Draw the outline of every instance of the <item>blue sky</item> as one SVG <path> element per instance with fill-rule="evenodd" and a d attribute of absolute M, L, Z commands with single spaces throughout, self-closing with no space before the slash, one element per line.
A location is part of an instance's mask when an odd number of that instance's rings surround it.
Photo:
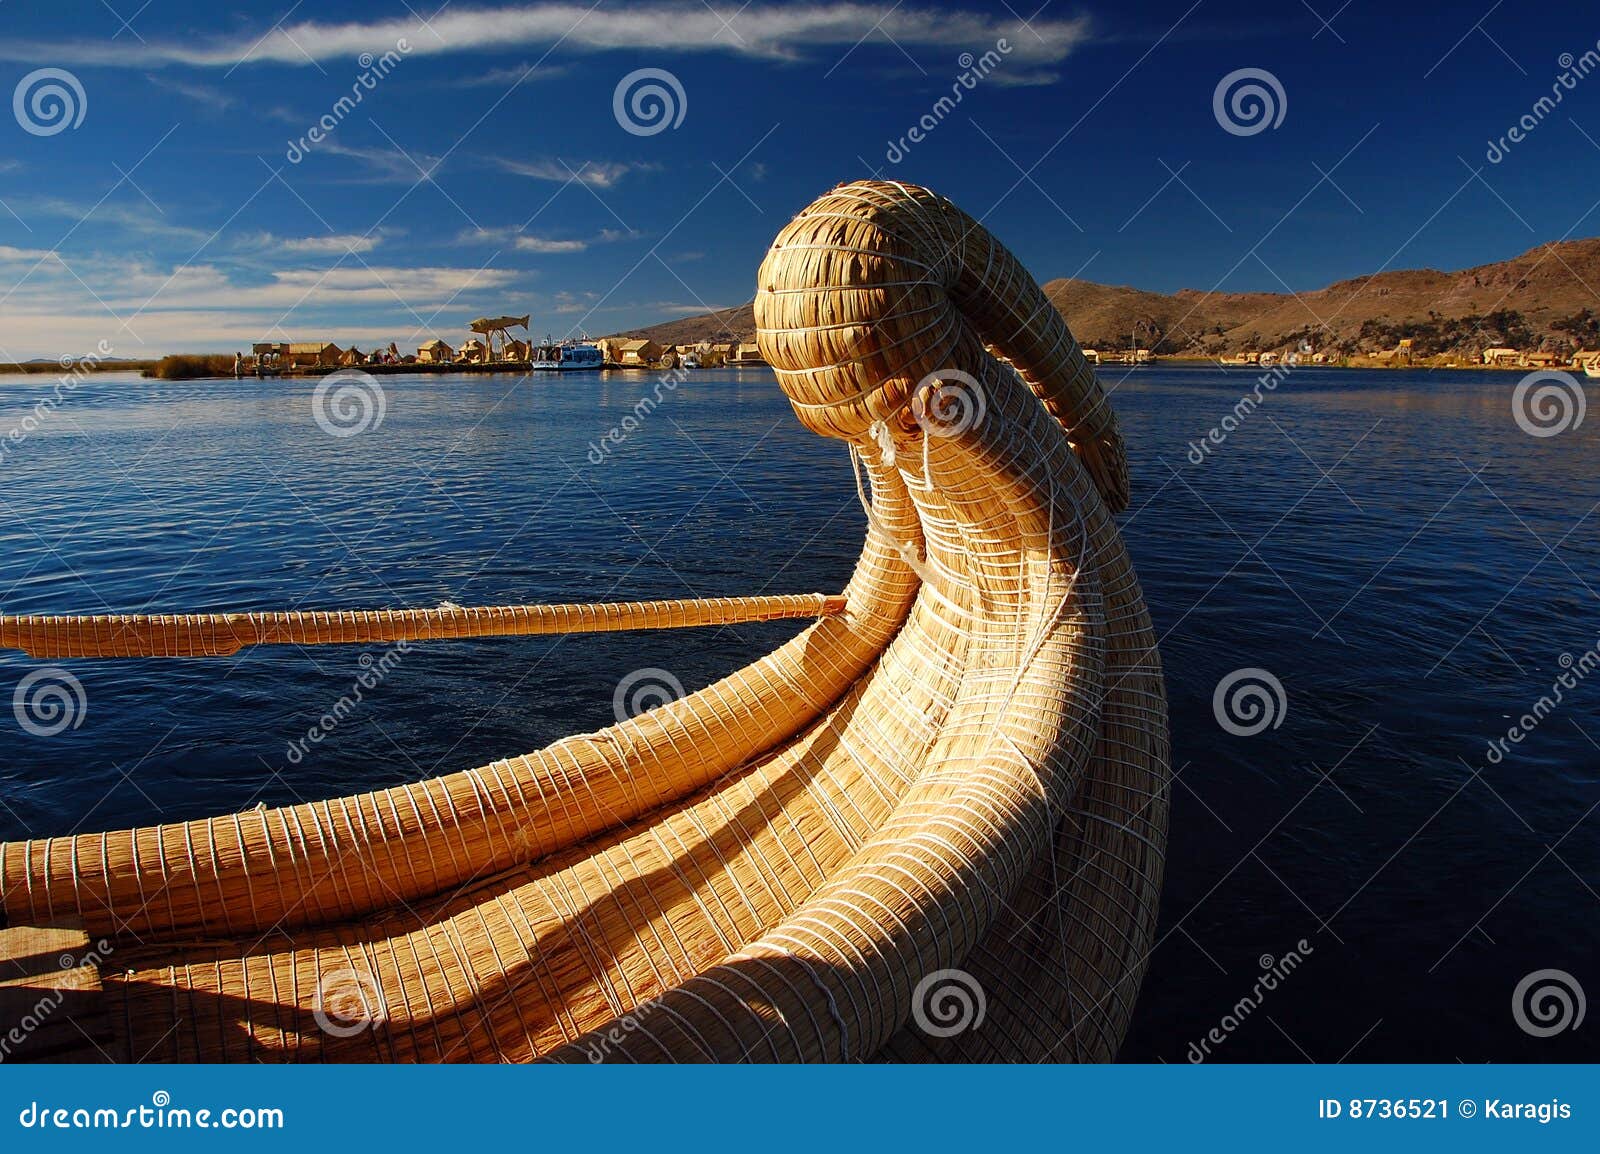
<path fill-rule="evenodd" d="M 245 347 L 254 339 L 459 340 L 466 321 L 485 312 L 532 312 L 535 332 L 603 334 L 750 299 L 756 266 L 779 226 L 832 183 L 873 174 L 931 185 L 986 221 L 1042 280 L 1070 275 L 1155 289 L 1303 290 L 1386 267 L 1454 268 L 1506 258 L 1546 240 L 1600 234 L 1600 72 L 1575 76 L 1600 39 L 1600 12 L 1591 4 L 1494 5 L 1319 1 L 1275 3 L 879 3 L 474 4 L 469 2 L 208 4 L 161 0 L 22 5 L 0 5 L 0 77 L 15 99 L 0 131 L 0 360 L 85 352 L 103 341 L 122 357 Z M 1269 123 L 1220 120 L 1214 99 L 1223 78 L 1243 68 L 1271 73 Z M 628 119 L 630 93 L 653 82 L 676 108 L 668 123 Z M 1534 123 L 1491 164 L 1488 147 L 1526 116 Z M 636 79 L 615 110 L 620 82 L 642 68 L 671 74 Z M 1533 110 L 1569 73 L 1559 106 Z"/>

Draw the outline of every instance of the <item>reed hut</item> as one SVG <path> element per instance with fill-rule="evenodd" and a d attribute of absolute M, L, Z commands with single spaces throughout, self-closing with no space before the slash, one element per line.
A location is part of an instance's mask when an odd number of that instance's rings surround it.
<path fill-rule="evenodd" d="M 613 342 L 614 363 L 627 368 L 662 368 L 660 361 L 668 347 L 647 339 L 626 339 Z"/>
<path fill-rule="evenodd" d="M 454 358 L 454 351 L 448 344 L 435 337 L 419 346 L 416 356 L 417 363 L 430 364 L 439 364 L 450 363 Z"/>
<path fill-rule="evenodd" d="M 470 338 L 461 344 L 457 351 L 456 359 L 467 363 L 478 364 L 486 363 L 489 358 L 489 348 L 483 341 L 476 338 Z"/>
<path fill-rule="evenodd" d="M 741 342 L 735 347 L 728 363 L 735 366 L 760 366 L 768 364 L 757 344 Z"/>
<path fill-rule="evenodd" d="M 342 351 L 336 344 L 329 342 L 290 342 L 287 347 L 287 365 L 292 368 L 306 368 L 329 367 L 337 365 Z"/>
<path fill-rule="evenodd" d="M 353 345 L 341 352 L 336 362 L 342 367 L 357 366 L 366 363 L 366 357 L 357 346 Z"/>

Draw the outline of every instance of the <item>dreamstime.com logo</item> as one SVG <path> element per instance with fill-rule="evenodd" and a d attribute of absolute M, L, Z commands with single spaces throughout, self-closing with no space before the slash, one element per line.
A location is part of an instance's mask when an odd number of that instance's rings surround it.
<path fill-rule="evenodd" d="M 1526 140 L 1565 99 L 1565 93 L 1576 90 L 1579 81 L 1600 70 L 1600 41 L 1595 46 L 1587 49 L 1579 57 L 1570 52 L 1562 52 L 1556 61 L 1562 70 L 1550 85 L 1550 95 L 1540 97 L 1498 140 L 1487 141 L 1486 159 L 1492 164 L 1500 164 L 1515 146 Z"/>
<path fill-rule="evenodd" d="M 125 1108 L 58 1106 L 33 1100 L 18 1113 L 18 1123 L 23 1129 L 59 1130 L 110 1129 L 114 1130 L 133 1129 L 187 1130 L 192 1129 L 285 1129 L 284 1109 L 273 1107 L 251 1107 L 195 1108 L 173 1105 L 171 1094 L 165 1090 L 155 1090 L 148 1103 Z"/>
<path fill-rule="evenodd" d="M 67 990 L 62 988 L 46 988 L 38 999 L 19 1016 L 9 1012 L 5 1024 L 9 1027 L 0 1037 L 0 1063 L 5 1062 L 26 1043 L 31 1035 L 50 1022 L 52 1015 L 66 1002 Z M 57 965 L 60 970 L 66 972 L 85 967 L 100 967 L 114 950 L 109 941 L 101 938 L 94 947 L 79 956 L 67 951 L 58 956 Z"/>
<path fill-rule="evenodd" d="M 83 85 L 73 73 L 60 68 L 44 67 L 29 73 L 21 79 L 14 90 L 13 101 L 14 116 L 20 127 L 31 135 L 43 137 L 56 135 L 70 128 L 75 129 L 83 123 L 87 110 L 87 96 Z"/>
<path fill-rule="evenodd" d="M 613 700 L 614 715 L 618 722 L 626 721 L 654 708 L 668 704 L 685 696 L 685 690 L 680 680 L 668 670 L 654 667 L 647 667 L 632 671 L 622 678 L 614 691 Z"/>
<path fill-rule="evenodd" d="M 921 979 L 912 994 L 912 1017 L 917 1027 L 930 1036 L 940 1038 L 952 1037 L 981 1026 L 986 1015 L 987 1001 L 982 985 L 967 971 L 952 968 L 933 971 Z"/>
<path fill-rule="evenodd" d="M 963 100 L 965 92 L 973 91 L 1013 50 L 1008 40 L 1001 36 L 993 48 L 976 58 L 972 52 L 962 52 L 956 61 L 962 71 L 950 86 L 950 94 L 941 96 L 898 140 L 887 142 L 885 157 L 890 164 L 898 164 L 904 160 L 914 146 L 924 141 L 956 108 Z"/>
<path fill-rule="evenodd" d="M 1260 974 L 1252 986 L 1200 1040 L 1190 1043 L 1185 1055 L 1191 1064 L 1199 1064 L 1207 1060 L 1265 1002 L 1267 994 L 1274 992 L 1315 950 L 1306 939 L 1301 939 L 1280 958 L 1264 952 L 1258 960 Z"/>
<path fill-rule="evenodd" d="M 1213 711 L 1218 724 L 1230 734 L 1243 737 L 1253 736 L 1280 726 L 1287 712 L 1286 693 L 1280 680 L 1268 670 L 1257 667 L 1245 667 L 1233 671 L 1219 681 L 1213 695 Z"/>
<path fill-rule="evenodd" d="M 58 666 L 46 666 L 28 673 L 17 683 L 12 698 L 13 715 L 18 724 L 25 732 L 37 737 L 50 737 L 81 726 L 87 713 L 87 694 L 81 682 L 69 671 Z"/>
<path fill-rule="evenodd" d="M 312 400 L 313 417 L 319 428 L 330 436 L 346 438 L 379 428 L 386 414 L 386 395 L 380 383 L 371 375 L 359 369 L 348 368 L 339 370 L 322 378 L 315 389 Z"/>
<path fill-rule="evenodd" d="M 663 69 L 648 66 L 629 73 L 618 82 L 613 95 L 613 112 L 618 124 L 627 132 L 636 136 L 652 136 L 681 125 L 686 115 L 687 99 L 684 87 L 674 74 Z"/>
<path fill-rule="evenodd" d="M 357 62 L 362 71 L 351 85 L 349 95 L 341 95 L 328 111 L 309 127 L 306 133 L 296 140 L 289 142 L 284 157 L 292 164 L 298 164 L 333 133 L 350 113 L 363 103 L 366 94 L 375 90 L 380 82 L 391 73 L 412 49 L 407 39 L 403 37 L 397 40 L 395 47 L 377 56 L 370 52 L 361 52 Z"/>
<path fill-rule="evenodd" d="M 314 1020 L 324 1033 L 337 1038 L 352 1037 L 385 1021 L 386 1011 L 381 985 L 371 974 L 350 969 L 342 969 L 326 973 L 318 983 L 313 1013 Z"/>
<path fill-rule="evenodd" d="M 1534 437 L 1548 438 L 1579 427 L 1586 413 L 1586 398 L 1584 388 L 1572 374 L 1557 370 L 1541 370 L 1525 375 L 1514 388 L 1511 404 L 1514 419 L 1521 430 Z"/>
<path fill-rule="evenodd" d="M 981 424 L 987 412 L 986 393 L 977 378 L 960 370 L 942 369 L 926 375 L 912 391 L 911 412 L 918 425 L 930 436 L 955 437 L 962 435 Z"/>
<path fill-rule="evenodd" d="M 1281 125 L 1286 115 L 1287 99 L 1283 85 L 1274 74 L 1264 69 L 1249 67 L 1230 72 L 1218 82 L 1213 94 L 1213 112 L 1218 124 L 1227 132 L 1236 136 L 1252 136 Z"/>
<path fill-rule="evenodd" d="M 1516 986 L 1511 999 L 1513 1019 L 1524 1032 L 1535 1037 L 1544 1038 L 1581 1027 L 1586 1011 L 1586 996 L 1578 980 L 1568 972 L 1553 968 L 1534 971 L 1525 976 Z"/>
<path fill-rule="evenodd" d="M 0 439 L 0 464 L 4 464 L 12 455 L 76 390 L 90 375 L 101 362 L 113 355 L 114 347 L 103 339 L 97 342 L 96 350 L 80 358 L 69 354 L 59 357 L 59 363 L 66 372 L 59 377 L 50 391 L 39 396 L 31 410 L 24 414 Z"/>

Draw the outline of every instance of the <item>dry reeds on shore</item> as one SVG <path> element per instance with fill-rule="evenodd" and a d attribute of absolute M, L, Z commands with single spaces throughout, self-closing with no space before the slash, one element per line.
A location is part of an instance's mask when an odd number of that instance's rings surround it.
<path fill-rule="evenodd" d="M 144 375 L 162 380 L 181 380 L 223 377 L 233 377 L 235 373 L 235 357 L 230 354 L 176 354 L 163 357 L 152 366 L 144 371 Z"/>

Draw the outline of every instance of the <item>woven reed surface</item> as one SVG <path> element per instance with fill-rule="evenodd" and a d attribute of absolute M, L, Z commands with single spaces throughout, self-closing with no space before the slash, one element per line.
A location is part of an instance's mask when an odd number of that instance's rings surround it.
<path fill-rule="evenodd" d="M 106 992 L 132 1054 L 167 1060 L 929 1060 L 1109 1059 L 1124 1033 L 1151 940 L 1162 867 L 1169 787 L 1165 700 L 1151 625 L 1110 512 L 1126 500 L 1125 464 L 1113 416 L 1071 337 L 1014 259 L 967 216 L 923 189 L 862 182 L 825 195 L 784 230 L 762 268 L 756 304 L 760 346 L 806 425 L 850 441 L 870 492 L 869 530 L 841 615 L 824 618 L 765 658 L 700 692 L 621 724 L 478 770 L 344 799 L 176 825 L 0 846 L 4 906 L 16 921 L 75 915 L 117 943 Z M 918 1027 L 913 998 L 925 978 L 962 968 L 983 988 L 984 1023 L 944 1038 Z M 977 419 L 960 418 L 962 391 L 983 401 Z"/>
<path fill-rule="evenodd" d="M 818 594 L 620 603 L 594 603 L 397 610 L 163 615 L 0 616 L 0 648 L 19 649 L 36 658 L 228 656 L 247 646 L 387 643 L 477 637 L 698 627 L 838 614 L 844 607 L 844 598 Z"/>

